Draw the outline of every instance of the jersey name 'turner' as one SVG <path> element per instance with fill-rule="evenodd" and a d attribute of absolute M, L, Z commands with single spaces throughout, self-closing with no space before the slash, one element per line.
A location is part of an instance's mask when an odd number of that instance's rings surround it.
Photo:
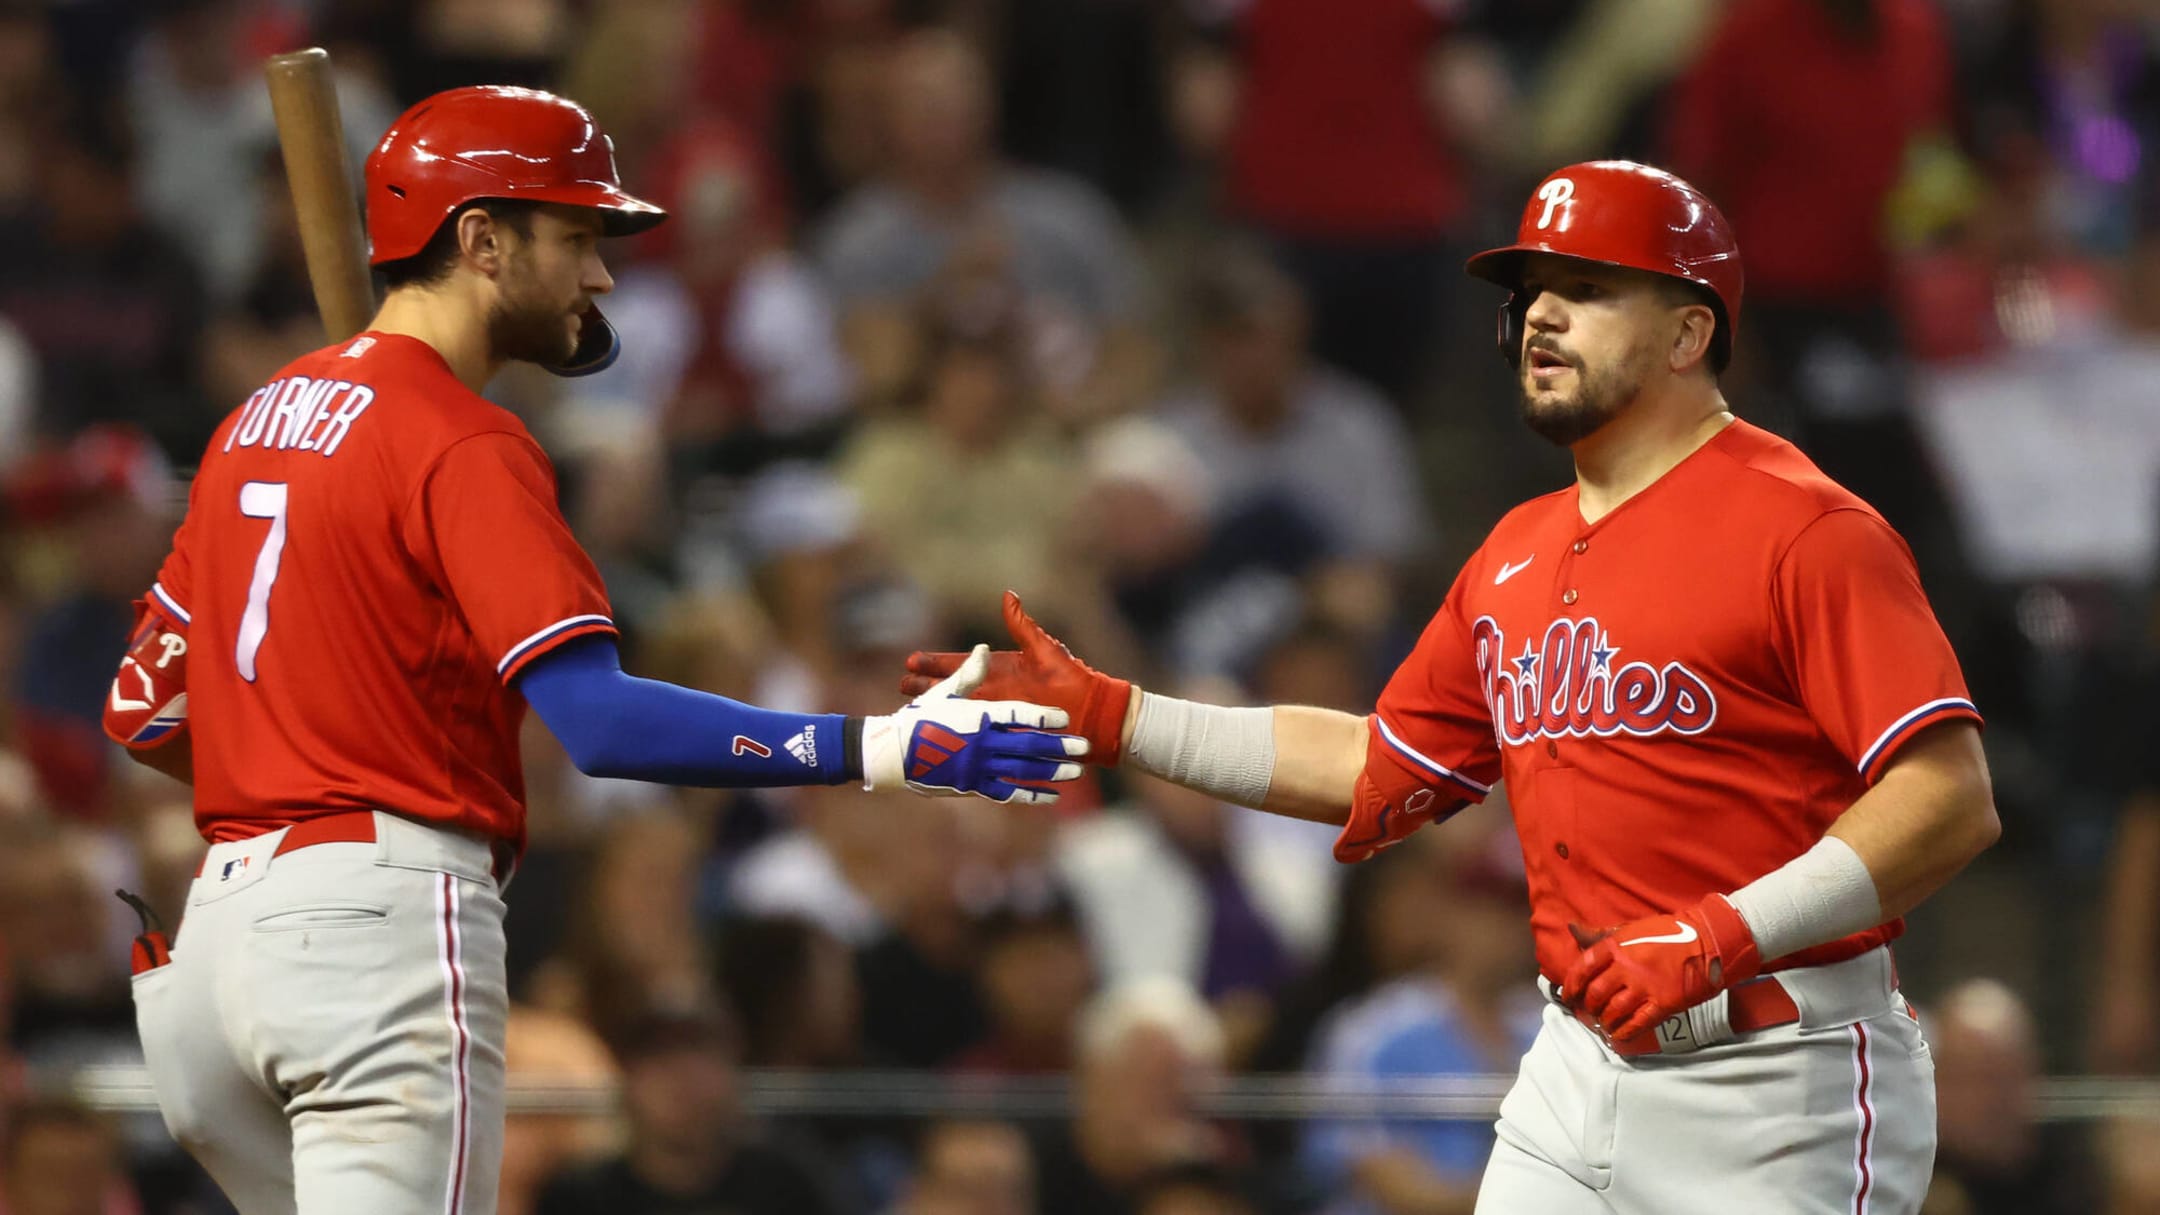
<path fill-rule="evenodd" d="M 376 390 L 371 385 L 344 380 L 293 375 L 274 380 L 252 393 L 240 409 L 237 423 L 229 428 L 222 450 L 259 446 L 267 449 L 315 451 L 325 457 L 334 455 L 353 424 L 376 399 Z"/>

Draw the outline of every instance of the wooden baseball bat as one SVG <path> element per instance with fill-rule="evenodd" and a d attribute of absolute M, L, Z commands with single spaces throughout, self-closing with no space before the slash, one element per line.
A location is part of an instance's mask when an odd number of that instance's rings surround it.
<path fill-rule="evenodd" d="M 375 298 L 367 265 L 360 213 L 347 157 L 328 53 L 319 47 L 269 57 L 264 68 L 311 283 L 322 321 L 333 343 L 364 330 L 375 310 Z"/>

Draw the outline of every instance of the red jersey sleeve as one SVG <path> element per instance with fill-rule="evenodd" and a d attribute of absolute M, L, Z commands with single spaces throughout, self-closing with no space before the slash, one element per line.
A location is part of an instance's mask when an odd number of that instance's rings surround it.
<path fill-rule="evenodd" d="M 1925 727 L 1954 718 L 1980 722 L 1954 653 L 1927 601 L 1911 553 L 1900 537 L 1878 517 L 1860 509 L 1837 509 L 1816 518 L 1788 545 L 1775 574 L 1773 613 L 1779 656 L 1804 706 L 1829 739 L 1872 785 L 1899 747 Z"/>
<path fill-rule="evenodd" d="M 172 623 L 177 624 L 183 634 L 191 623 L 193 598 L 192 575 L 189 543 L 195 517 L 193 490 L 191 486 L 189 510 L 175 533 L 170 551 L 161 566 L 147 597 L 159 606 Z"/>
<path fill-rule="evenodd" d="M 497 675 L 508 684 L 528 662 L 577 636 L 615 632 L 601 576 L 571 533 L 557 503 L 556 481 L 545 455 L 529 437 L 495 431 L 467 437 L 450 446 L 431 466 L 408 508 L 404 525 L 407 547 L 457 605 L 482 652 L 495 660 Z"/>
<path fill-rule="evenodd" d="M 1447 786 L 1473 800 L 1481 800 L 1500 776 L 1500 758 L 1471 627 L 1461 614 L 1459 580 L 1409 656 L 1388 681 L 1371 720 L 1374 739 L 1368 770 L 1383 757 L 1429 784 Z"/>

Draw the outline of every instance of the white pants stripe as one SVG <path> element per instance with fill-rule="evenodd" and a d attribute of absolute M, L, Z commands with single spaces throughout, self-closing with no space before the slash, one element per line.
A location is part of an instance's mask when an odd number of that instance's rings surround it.
<path fill-rule="evenodd" d="M 462 1215 L 467 1161 L 470 1112 L 470 1035 L 464 1008 L 465 982 L 458 929 L 459 896 L 455 877 L 442 873 L 438 890 L 438 917 L 448 1018 L 452 1036 L 452 1158 L 447 1181 L 446 1215 Z"/>

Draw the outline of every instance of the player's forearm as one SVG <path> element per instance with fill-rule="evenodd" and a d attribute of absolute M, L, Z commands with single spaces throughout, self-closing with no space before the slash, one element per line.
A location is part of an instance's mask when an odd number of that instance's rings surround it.
<path fill-rule="evenodd" d="M 1282 815 L 1339 826 L 1347 821 L 1357 780 L 1365 764 L 1368 729 L 1364 718 L 1335 710 L 1305 706 L 1277 706 L 1273 715 L 1276 762 L 1265 810 Z"/>
<path fill-rule="evenodd" d="M 1822 841 L 1792 861 L 1725 896 L 1747 926 L 1764 962 L 1844 937 L 1907 913 L 1950 879 L 2000 834 L 1976 728 L 1963 722 L 1940 726 L 1913 739 L 1876 784 L 1841 815 Z"/>
<path fill-rule="evenodd" d="M 1154 775 L 1237 804 L 1282 815 L 1338 825 L 1347 820 L 1356 781 L 1364 763 L 1366 729 L 1363 718 L 1333 710 L 1301 706 L 1234 708 L 1201 704 L 1144 692 L 1135 686 L 1123 733 L 1126 761 Z"/>
<path fill-rule="evenodd" d="M 1910 741 L 1875 785 L 1840 816 L 1828 833 L 1848 845 L 1866 866 L 1874 882 L 1884 920 L 1907 914 L 1950 880 L 2001 835 L 1978 729 L 1968 723 L 1952 722 L 1929 730 Z"/>
<path fill-rule="evenodd" d="M 807 715 L 768 710 L 664 682 L 637 678 L 622 671 L 611 639 L 594 637 L 539 659 L 520 677 L 519 688 L 583 773 L 588 775 L 700 787 L 764 787 L 839 783 L 860 777 L 859 723 L 836 715 Z"/>

